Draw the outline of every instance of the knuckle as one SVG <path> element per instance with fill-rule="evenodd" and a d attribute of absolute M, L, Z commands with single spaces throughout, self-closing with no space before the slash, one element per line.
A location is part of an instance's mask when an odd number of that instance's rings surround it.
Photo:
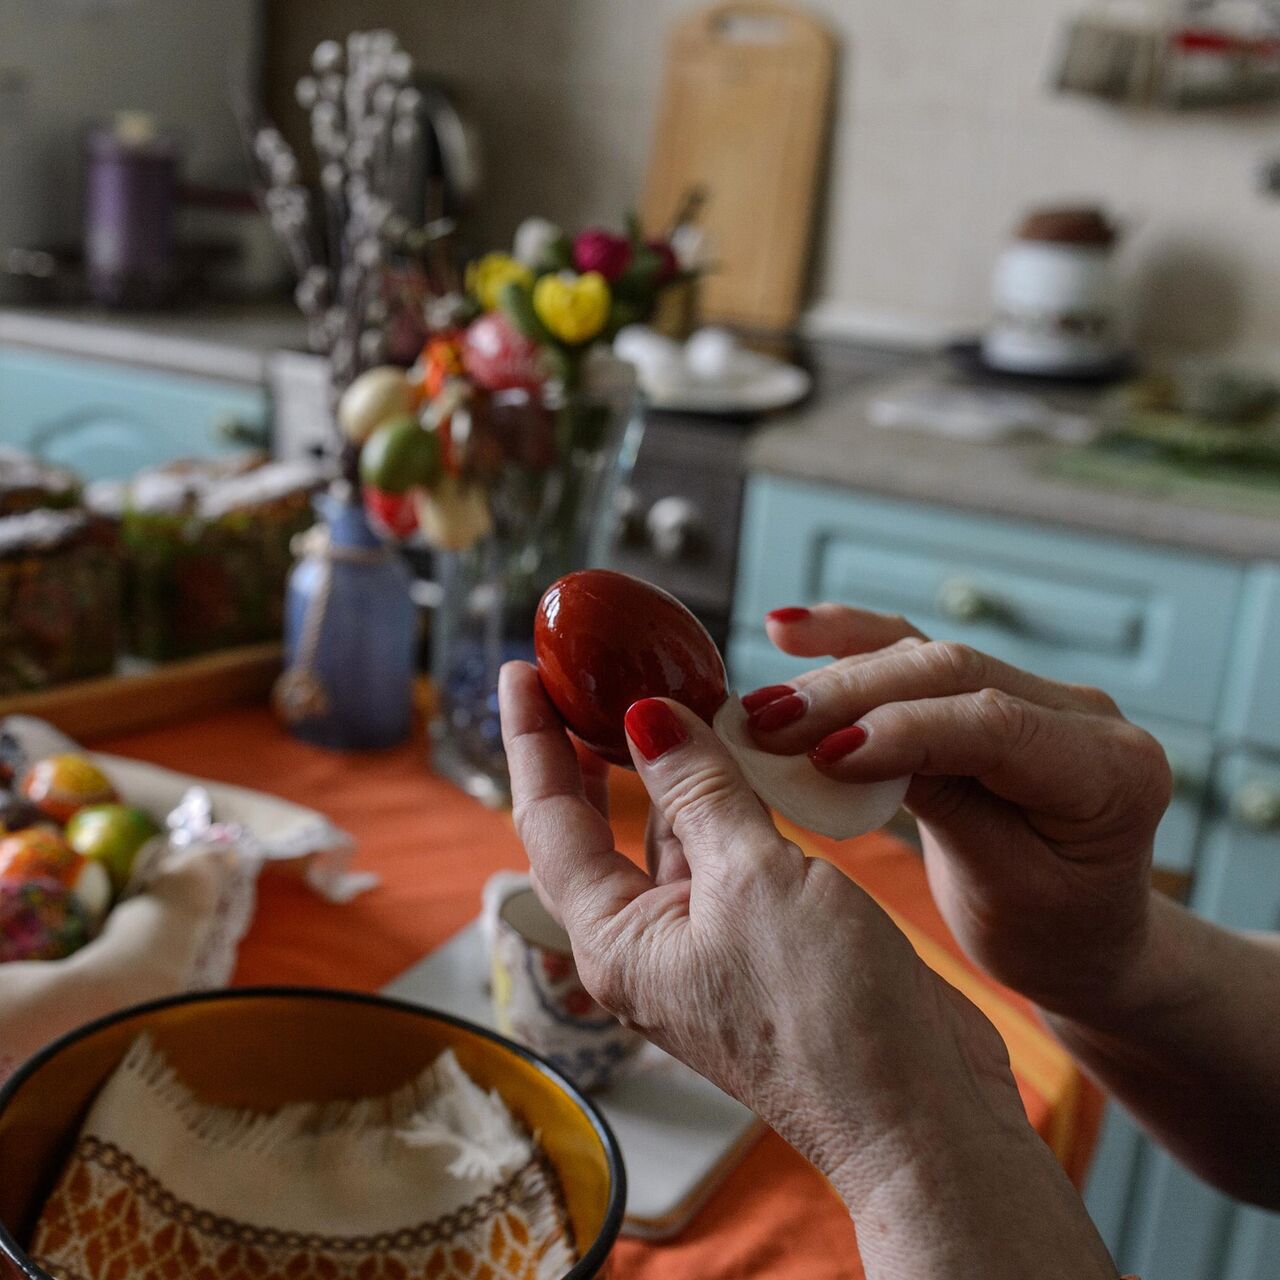
<path fill-rule="evenodd" d="M 1024 746 L 1031 722 L 1026 704 L 1001 689 L 986 687 L 973 694 L 973 702 L 979 721 L 998 738 Z"/>
<path fill-rule="evenodd" d="M 885 654 L 909 653 L 922 648 L 929 642 L 917 635 L 909 635 L 896 640 L 882 651 Z"/>
<path fill-rule="evenodd" d="M 1164 748 L 1153 735 L 1125 720 L 1118 729 L 1122 751 L 1128 766 L 1126 773 L 1137 789 L 1149 794 L 1160 803 L 1161 809 L 1167 805 L 1173 794 L 1173 774 Z"/>
<path fill-rule="evenodd" d="M 1111 716 L 1117 716 L 1121 714 L 1118 706 L 1114 699 L 1103 690 L 1095 686 L 1080 684 L 1073 684 L 1067 686 L 1076 699 L 1092 710 Z"/>
<path fill-rule="evenodd" d="M 732 780 L 718 763 L 709 761 L 695 764 L 674 781 L 667 796 L 673 815 L 672 828 L 693 826 L 702 829 L 716 825 L 733 787 Z"/>
<path fill-rule="evenodd" d="M 951 641 L 931 642 L 924 647 L 927 659 L 940 674 L 954 684 L 963 688 L 973 687 L 982 683 L 985 675 L 986 665 L 983 655 L 969 645 Z"/>

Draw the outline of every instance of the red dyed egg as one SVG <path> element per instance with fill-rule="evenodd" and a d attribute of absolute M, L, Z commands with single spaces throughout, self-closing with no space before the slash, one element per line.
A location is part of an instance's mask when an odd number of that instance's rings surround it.
<path fill-rule="evenodd" d="M 631 704 L 646 697 L 666 697 L 682 703 L 709 724 L 727 695 L 724 661 L 704 627 L 685 606 L 665 591 L 630 575 L 604 570 L 582 570 L 559 579 L 544 593 L 535 617 L 534 640 L 537 665 L 544 688 L 570 730 L 596 753 L 612 763 L 631 767 L 623 716 Z"/>

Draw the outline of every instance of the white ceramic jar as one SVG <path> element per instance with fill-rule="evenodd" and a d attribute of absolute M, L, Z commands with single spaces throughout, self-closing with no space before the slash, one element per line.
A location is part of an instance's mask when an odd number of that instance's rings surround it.
<path fill-rule="evenodd" d="M 1024 220 L 1012 244 L 999 256 L 993 279 L 994 320 L 982 346 L 988 365 L 1012 372 L 1035 374 L 1081 374 L 1108 367 L 1123 355 L 1120 293 L 1114 265 L 1115 229 L 1099 211 L 1090 209 L 1053 209 L 1034 212 Z"/>

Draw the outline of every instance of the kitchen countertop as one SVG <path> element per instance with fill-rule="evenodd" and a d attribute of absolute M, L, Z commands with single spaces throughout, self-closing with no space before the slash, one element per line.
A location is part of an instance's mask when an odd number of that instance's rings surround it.
<path fill-rule="evenodd" d="M 895 381 L 936 379 L 952 367 L 941 360 L 853 344 L 827 342 L 807 345 L 808 363 L 817 370 L 817 394 L 798 409 L 752 431 L 746 451 L 746 469 L 889 496 L 1242 559 L 1280 560 L 1280 520 L 1186 498 L 1167 498 L 1073 482 L 1047 474 L 1043 466 L 1058 446 L 1042 442 L 968 443 L 924 432 L 872 427 L 865 412 L 868 399 Z M 91 306 L 0 307 L 0 344 L 110 361 L 187 375 L 265 386 L 270 380 L 272 358 L 281 350 L 306 350 L 304 325 L 295 308 L 285 300 L 148 313 L 114 312 Z"/>
<path fill-rule="evenodd" d="M 188 375 L 255 385 L 266 385 L 270 358 L 280 349 L 306 350 L 305 329 L 297 309 L 285 301 L 249 304 L 226 304 L 151 313 L 116 312 L 90 306 L 0 307 L 0 344 L 116 362 Z"/>
<path fill-rule="evenodd" d="M 972 443 L 922 431 L 873 427 L 866 415 L 867 402 L 891 383 L 902 383 L 902 374 L 862 385 L 839 397 L 811 404 L 754 433 L 747 452 L 748 470 L 997 516 L 1033 521 L 1239 559 L 1280 559 L 1280 520 L 1189 499 L 1151 496 L 1127 489 L 1096 487 L 1047 475 L 1044 465 L 1061 446 L 1043 441 Z M 949 366 L 921 361 L 906 378 L 927 381 Z"/>

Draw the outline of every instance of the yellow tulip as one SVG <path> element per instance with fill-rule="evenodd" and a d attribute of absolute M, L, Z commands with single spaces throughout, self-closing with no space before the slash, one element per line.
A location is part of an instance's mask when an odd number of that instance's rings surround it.
<path fill-rule="evenodd" d="M 532 284 L 533 274 L 529 268 L 509 255 L 501 252 L 490 252 L 468 265 L 466 273 L 466 285 L 468 290 L 477 300 L 485 311 L 492 311 L 499 306 L 499 293 L 507 284 L 516 283 L 527 287 Z"/>
<path fill-rule="evenodd" d="M 569 345 L 580 345 L 598 336 L 607 322 L 611 304 L 610 288 L 599 272 L 589 272 L 579 276 L 569 271 L 542 276 L 534 286 L 532 300 L 535 313 L 547 330 L 557 338 Z"/>

